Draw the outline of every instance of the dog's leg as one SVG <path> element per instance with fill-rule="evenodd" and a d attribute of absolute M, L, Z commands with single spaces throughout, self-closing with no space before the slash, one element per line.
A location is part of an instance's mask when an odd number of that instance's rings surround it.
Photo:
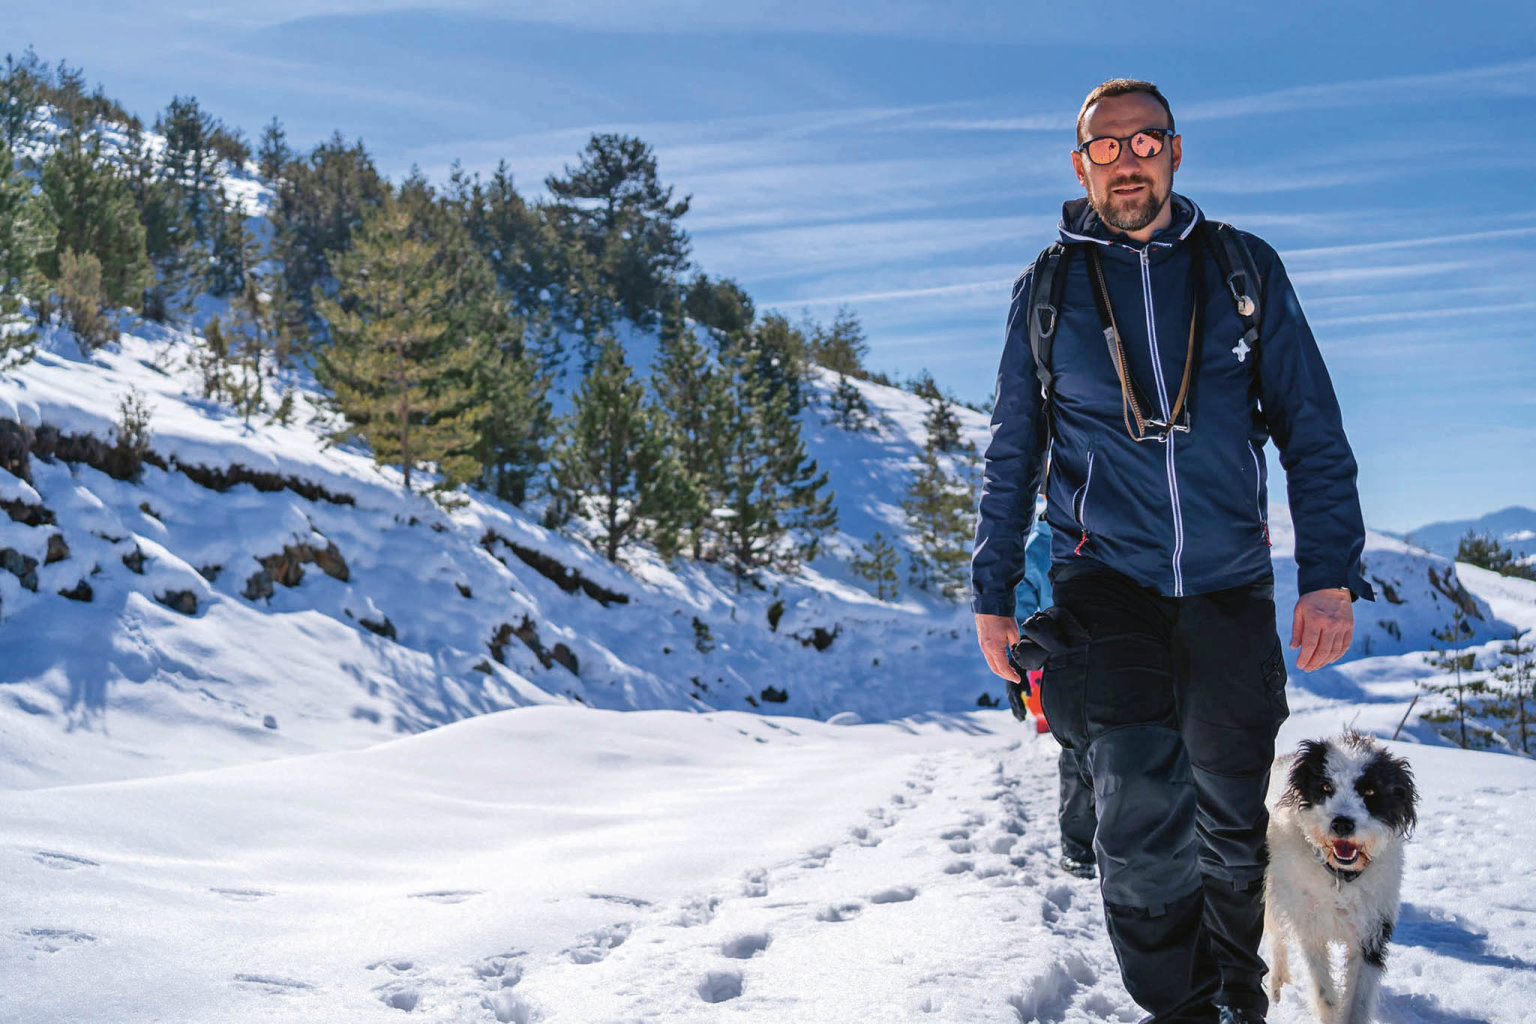
<path fill-rule="evenodd" d="M 1268 936 L 1271 965 L 1269 981 L 1269 997 L 1272 1002 L 1279 1003 L 1282 988 L 1291 982 L 1288 957 L 1289 933 L 1282 920 L 1277 913 L 1272 895 L 1266 886 L 1264 933 Z"/>
<path fill-rule="evenodd" d="M 1375 932 L 1356 945 L 1351 945 L 1347 952 L 1344 981 L 1339 1004 L 1341 1013 L 1337 1024 L 1368 1024 L 1373 1018 L 1376 999 L 1384 971 L 1387 946 L 1394 929 L 1394 921 L 1383 920 Z"/>
<path fill-rule="evenodd" d="M 1326 939 L 1308 935 L 1301 944 L 1310 977 L 1308 989 L 1309 1000 L 1315 1017 L 1320 1024 L 1337 1024 L 1338 997 L 1334 983 Z"/>

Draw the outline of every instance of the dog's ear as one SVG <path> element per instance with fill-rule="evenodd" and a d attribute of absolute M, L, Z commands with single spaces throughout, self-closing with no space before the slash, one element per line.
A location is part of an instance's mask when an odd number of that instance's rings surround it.
<path fill-rule="evenodd" d="M 1299 746 L 1288 777 L 1288 786 L 1278 803 L 1293 807 L 1305 807 L 1321 802 L 1326 798 L 1322 788 L 1327 779 L 1327 763 L 1328 747 L 1325 741 L 1304 740 Z"/>
<path fill-rule="evenodd" d="M 1379 820 L 1405 838 L 1411 835 L 1417 823 L 1416 807 L 1418 795 L 1411 768 L 1406 760 L 1380 748 L 1374 755 L 1362 773 L 1359 784 L 1362 791 L 1370 791 L 1372 795 L 1364 797 L 1368 810 Z"/>

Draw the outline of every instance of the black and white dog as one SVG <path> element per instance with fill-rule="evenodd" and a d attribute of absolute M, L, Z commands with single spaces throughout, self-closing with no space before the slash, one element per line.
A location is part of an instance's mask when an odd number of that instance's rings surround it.
<path fill-rule="evenodd" d="M 1295 753 L 1277 758 L 1272 773 L 1268 835 L 1270 859 L 1265 889 L 1265 926 L 1272 962 L 1270 996 L 1278 1002 L 1282 987 L 1291 980 L 1287 946 L 1294 941 L 1305 960 L 1311 985 L 1306 989 L 1313 1013 L 1321 1024 L 1364 1024 L 1371 1020 L 1388 947 L 1398 916 L 1403 868 L 1403 845 L 1416 823 L 1417 792 L 1409 765 L 1369 738 L 1352 730 L 1332 739 L 1303 742 Z M 1342 984 L 1336 985 L 1329 960 L 1329 943 L 1344 943 L 1346 955 Z"/>

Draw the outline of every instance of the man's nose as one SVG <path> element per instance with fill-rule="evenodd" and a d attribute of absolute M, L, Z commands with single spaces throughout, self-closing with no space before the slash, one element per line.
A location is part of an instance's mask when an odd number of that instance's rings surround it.
<path fill-rule="evenodd" d="M 1345 837 L 1351 835 L 1355 829 L 1355 823 L 1353 819 L 1348 817 L 1340 816 L 1334 818 L 1331 824 L 1331 830 L 1334 835 L 1341 837 Z"/>

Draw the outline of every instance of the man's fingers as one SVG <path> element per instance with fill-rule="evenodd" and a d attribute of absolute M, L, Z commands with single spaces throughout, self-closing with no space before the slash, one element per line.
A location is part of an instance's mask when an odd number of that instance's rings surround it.
<path fill-rule="evenodd" d="M 1298 648 L 1301 644 L 1303 636 L 1303 628 L 1306 617 L 1305 611 L 1302 607 L 1298 606 L 1293 616 L 1293 628 L 1291 636 L 1290 645 L 1292 649 Z"/>
<path fill-rule="evenodd" d="M 1305 625 L 1299 641 L 1301 649 L 1297 659 L 1297 667 L 1304 671 L 1310 671 L 1316 667 L 1316 659 L 1322 638 L 1322 629 L 1309 620 Z"/>

